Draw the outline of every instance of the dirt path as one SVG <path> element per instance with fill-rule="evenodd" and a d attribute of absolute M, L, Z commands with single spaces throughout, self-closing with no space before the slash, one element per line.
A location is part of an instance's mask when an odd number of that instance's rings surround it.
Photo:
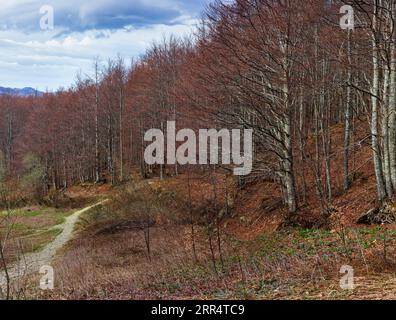
<path fill-rule="evenodd" d="M 11 280 L 14 280 L 22 276 L 34 273 L 39 273 L 39 271 L 42 266 L 49 265 L 54 257 L 57 251 L 61 248 L 72 238 L 74 227 L 80 215 L 87 211 L 108 201 L 109 200 L 104 200 L 95 204 L 78 211 L 67 217 L 64 223 L 53 227 L 64 230 L 52 242 L 47 245 L 40 251 L 26 254 L 20 261 L 9 266 L 8 273 Z M 0 272 L 0 287 L 4 287 L 6 284 L 6 277 L 4 272 Z"/>

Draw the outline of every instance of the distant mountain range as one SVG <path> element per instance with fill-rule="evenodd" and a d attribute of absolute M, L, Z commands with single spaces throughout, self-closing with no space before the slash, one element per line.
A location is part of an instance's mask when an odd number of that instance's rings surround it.
<path fill-rule="evenodd" d="M 0 85 L 0 95 L 7 95 L 22 96 L 26 97 L 27 96 L 40 96 L 44 94 L 44 93 L 34 89 L 30 87 L 26 87 L 21 89 L 17 88 L 11 88 L 1 87 Z"/>

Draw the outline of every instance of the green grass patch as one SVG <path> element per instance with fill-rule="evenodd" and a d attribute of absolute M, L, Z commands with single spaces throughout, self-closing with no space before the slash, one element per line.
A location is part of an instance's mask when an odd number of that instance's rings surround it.
<path fill-rule="evenodd" d="M 27 238 L 25 238 L 25 241 L 29 241 L 32 245 L 32 251 L 34 252 L 39 251 L 44 248 L 47 244 L 55 240 L 55 239 L 62 231 L 62 229 L 56 228 L 52 228 L 54 229 L 47 230 L 43 232 L 38 233 Z"/>
<path fill-rule="evenodd" d="M 62 229 L 57 227 L 62 224 L 69 215 L 73 214 L 76 210 L 69 210 L 35 206 L 16 209 L 9 212 L 0 212 L 0 219 L 2 215 L 5 218 L 0 226 L 0 236 L 4 235 L 7 232 L 9 232 L 9 240 L 17 247 L 19 242 L 21 242 L 26 253 L 38 251 L 51 242 L 62 232 Z"/>

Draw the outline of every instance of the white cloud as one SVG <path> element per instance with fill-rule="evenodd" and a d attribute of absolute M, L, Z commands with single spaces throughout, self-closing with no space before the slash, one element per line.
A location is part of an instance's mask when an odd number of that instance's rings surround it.
<path fill-rule="evenodd" d="M 125 1 L 105 0 L 86 0 L 81 6 L 80 1 L 74 0 L 65 1 L 53 0 L 42 1 L 36 0 L 0 0 L 2 7 L 0 14 L 0 86 L 15 87 L 31 86 L 43 90 L 55 90 L 60 87 L 68 87 L 74 82 L 76 73 L 80 70 L 84 73 L 91 73 L 93 60 L 98 56 L 104 60 L 116 57 L 118 53 L 127 59 L 141 55 L 153 41 L 160 41 L 163 37 L 172 34 L 182 36 L 190 34 L 197 22 L 196 17 L 202 7 L 203 0 L 198 6 L 199 0 L 188 1 L 172 0 L 129 0 Z M 55 19 L 55 30 L 49 31 L 42 31 L 28 26 L 38 25 L 39 5 L 55 3 L 59 11 L 63 13 L 62 24 L 58 26 Z M 81 19 L 86 25 L 80 27 L 75 24 L 68 25 L 68 15 L 72 16 L 77 11 Z M 122 14 L 133 12 L 125 9 L 127 4 L 134 4 L 141 15 L 136 18 L 130 15 L 123 20 Z M 151 21 L 147 23 L 130 24 L 117 26 L 120 22 L 131 20 L 144 21 L 146 17 Z M 149 9 L 153 9 L 151 20 Z M 160 15 L 162 9 L 165 16 Z M 163 19 L 165 23 L 157 23 Z M 87 25 L 94 26 L 86 29 Z"/>

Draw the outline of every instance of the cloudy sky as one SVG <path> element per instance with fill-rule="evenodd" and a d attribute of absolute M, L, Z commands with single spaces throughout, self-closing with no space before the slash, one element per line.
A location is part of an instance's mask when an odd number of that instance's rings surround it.
<path fill-rule="evenodd" d="M 120 54 L 127 59 L 141 55 L 151 43 L 171 34 L 183 36 L 193 31 L 203 10 L 210 0 L 0 0 L 0 86 L 17 88 L 29 86 L 42 90 L 55 90 L 60 87 L 70 87 L 78 71 L 88 75 L 92 70 L 93 61 L 97 56 L 104 60 Z M 42 30 L 42 26 L 48 26 L 48 5 L 52 7 L 54 12 L 54 28 L 50 30 Z"/>

